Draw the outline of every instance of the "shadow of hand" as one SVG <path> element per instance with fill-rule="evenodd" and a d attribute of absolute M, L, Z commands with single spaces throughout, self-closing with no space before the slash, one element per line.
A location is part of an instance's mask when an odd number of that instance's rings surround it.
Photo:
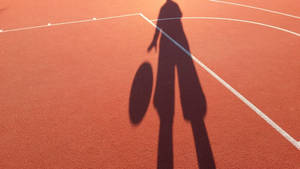
<path fill-rule="evenodd" d="M 157 44 L 154 40 L 149 46 L 147 50 L 148 54 L 154 47 L 155 49 L 155 53 L 157 50 Z"/>

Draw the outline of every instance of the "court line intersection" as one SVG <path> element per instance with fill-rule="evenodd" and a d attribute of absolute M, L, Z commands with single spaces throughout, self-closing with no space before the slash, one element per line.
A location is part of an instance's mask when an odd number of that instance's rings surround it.
<path fill-rule="evenodd" d="M 298 142 L 284 130 L 278 125 L 270 118 L 258 108 L 246 98 L 242 95 L 230 85 L 214 72 L 208 67 L 199 60 L 187 50 L 180 44 L 171 37 L 149 19 L 141 13 L 140 14 L 141 18 L 142 17 L 154 27 L 157 29 L 172 42 L 189 56 L 205 70 L 218 81 L 243 102 L 251 109 L 255 112 L 278 132 L 300 151 L 300 146 L 299 142 Z"/>

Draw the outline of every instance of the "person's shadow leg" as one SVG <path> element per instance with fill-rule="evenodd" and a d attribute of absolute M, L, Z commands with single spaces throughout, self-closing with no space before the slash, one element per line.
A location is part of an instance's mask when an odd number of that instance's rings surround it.
<path fill-rule="evenodd" d="M 203 120 L 192 120 L 191 123 L 192 128 L 193 132 L 195 145 L 197 154 L 198 164 L 199 168 L 202 169 L 216 169 L 215 164 L 211 148 L 208 137 L 206 128 Z"/>
<path fill-rule="evenodd" d="M 197 153 L 198 165 L 200 169 L 215 169 L 215 164 L 207 132 L 204 121 L 204 117 L 206 113 L 206 101 L 205 96 L 202 90 L 199 79 L 192 60 L 190 57 L 182 52 L 182 55 L 179 55 L 177 66 L 179 83 L 180 89 L 180 94 L 182 107 L 185 119 L 189 120 L 191 123 L 196 151 Z"/>
<path fill-rule="evenodd" d="M 158 112 L 160 121 L 159 137 L 158 146 L 158 152 L 157 169 L 173 169 L 173 128 L 174 106 L 174 66 L 169 59 L 171 53 L 166 53 L 169 55 L 164 55 L 164 50 L 160 51 L 158 67 L 157 80 L 154 98 L 154 105 Z"/>

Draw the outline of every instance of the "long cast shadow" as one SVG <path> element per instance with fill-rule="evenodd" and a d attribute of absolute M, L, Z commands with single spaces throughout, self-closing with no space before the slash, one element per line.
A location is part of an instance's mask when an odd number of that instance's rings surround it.
<path fill-rule="evenodd" d="M 157 29 L 156 30 L 153 39 L 148 49 L 148 52 L 157 47 L 157 43 L 159 39 L 159 56 L 157 77 L 156 86 L 154 97 L 154 105 L 159 115 L 160 122 L 157 167 L 159 169 L 173 169 L 173 126 L 175 93 L 175 69 L 177 69 L 179 83 L 181 104 L 184 118 L 190 122 L 193 133 L 195 146 L 197 154 L 198 166 L 201 169 L 215 169 L 215 164 L 204 120 L 206 112 L 206 100 L 199 81 L 198 76 L 191 58 L 165 36 Z M 159 19 L 168 18 L 182 18 L 182 13 L 178 5 L 173 0 L 167 0 L 160 10 L 157 26 L 185 48 L 186 50 L 190 51 L 188 42 L 184 32 L 183 26 L 180 19 L 164 21 Z M 145 111 L 137 111 L 141 105 L 132 99 L 130 99 L 131 119 L 143 119 L 139 117 L 144 115 L 146 109 L 142 109 Z M 132 96 L 140 87 L 134 85 L 131 92 Z M 141 107 L 148 107 L 144 101 Z M 145 100 L 142 96 L 138 98 Z M 147 79 L 147 75 L 143 77 Z"/>
<path fill-rule="evenodd" d="M 157 167 L 162 169 L 173 168 L 173 149 L 172 134 L 174 111 L 174 85 L 175 67 L 177 68 L 179 83 L 181 103 L 184 117 L 186 120 L 190 121 L 194 137 L 194 141 L 197 154 L 198 164 L 199 168 L 204 169 L 215 169 L 215 164 L 205 125 L 204 121 L 204 117 L 206 113 L 206 100 L 199 81 L 192 59 L 165 36 L 161 35 L 160 37 L 159 50 L 159 58 L 157 78 L 154 100 L 154 104 L 158 112 L 160 119 L 159 144 L 158 149 L 158 162 Z M 160 10 L 157 26 L 170 36 L 187 50 L 190 51 L 188 42 L 184 32 L 181 19 L 165 21 L 159 19 L 168 18 L 182 18 L 182 13 L 178 5 L 173 0 L 167 0 Z M 161 31 L 156 30 L 153 40 L 148 49 L 148 51 L 157 46 L 157 42 Z"/>

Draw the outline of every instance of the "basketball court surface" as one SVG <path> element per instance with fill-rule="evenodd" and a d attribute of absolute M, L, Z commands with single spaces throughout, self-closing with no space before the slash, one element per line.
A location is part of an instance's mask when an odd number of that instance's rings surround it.
<path fill-rule="evenodd" d="M 300 169 L 300 16 L 300 3 L 295 0 L 276 1 L 240 0 L 167 0 L 146 1 L 138 0 L 124 1 L 120 0 L 108 1 L 99 0 L 81 1 L 53 1 L 49 0 L 35 1 L 0 0 L 0 114 L 0 168 L 7 169 L 127 169 L 175 168 L 190 169 L 194 168 L 243 169 Z"/>

